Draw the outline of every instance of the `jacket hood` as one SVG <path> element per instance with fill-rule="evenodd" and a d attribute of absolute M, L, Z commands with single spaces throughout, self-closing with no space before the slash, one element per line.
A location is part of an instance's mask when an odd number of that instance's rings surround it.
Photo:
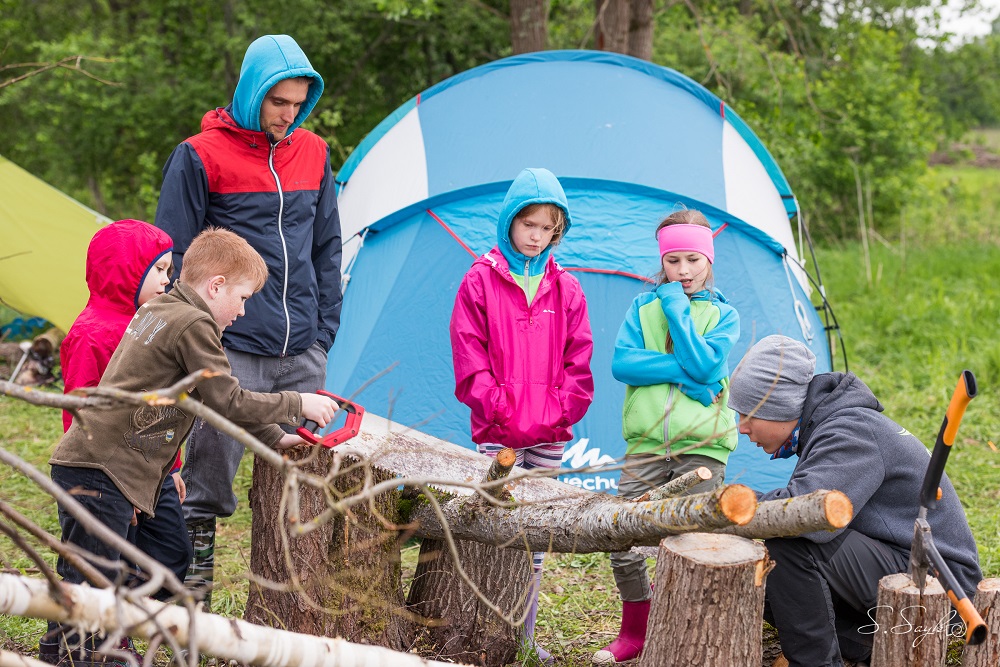
<path fill-rule="evenodd" d="M 816 375 L 808 386 L 802 417 L 802 432 L 799 440 L 806 440 L 813 424 L 823 422 L 835 412 L 850 408 L 863 408 L 882 412 L 884 408 L 867 385 L 859 378 L 852 373 L 831 372 Z"/>
<path fill-rule="evenodd" d="M 516 215 L 527 205 L 545 203 L 557 205 L 564 211 L 566 222 L 563 239 L 571 227 L 571 218 L 565 193 L 557 177 L 545 168 L 528 168 L 519 173 L 508 190 L 503 203 L 497 227 L 497 241 L 498 247 L 514 271 L 520 272 L 519 268 L 529 263 L 529 275 L 537 275 L 543 272 L 552 249 L 551 245 L 543 250 L 537 257 L 529 258 L 516 250 L 510 239 L 510 226 Z"/>
<path fill-rule="evenodd" d="M 172 251 L 173 243 L 167 232 L 141 220 L 126 219 L 120 220 L 101 228 L 93 237 L 88 248 L 86 264 L 86 281 L 91 294 L 90 303 L 98 302 L 117 311 L 130 315 L 134 314 L 138 308 L 137 300 L 143 283 L 149 270 L 162 255 Z"/>
<path fill-rule="evenodd" d="M 267 35 L 257 39 L 248 47 L 242 64 L 240 76 L 231 106 L 233 118 L 241 128 L 260 132 L 260 112 L 262 103 L 268 91 L 281 80 L 297 77 L 310 77 L 312 81 L 307 98 L 300 108 L 295 120 L 287 132 L 288 136 L 307 118 L 318 101 L 324 89 L 323 79 L 312 67 L 307 57 L 294 40 L 287 35 Z"/>

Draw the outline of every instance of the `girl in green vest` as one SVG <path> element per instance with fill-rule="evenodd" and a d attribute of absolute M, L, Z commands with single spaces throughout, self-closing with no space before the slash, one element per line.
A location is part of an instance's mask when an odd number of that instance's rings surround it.
<path fill-rule="evenodd" d="M 714 477 L 693 487 L 688 493 L 704 493 L 723 483 L 726 462 L 737 441 L 734 414 L 728 407 L 728 355 L 739 337 L 739 315 L 712 285 L 714 254 L 713 233 L 705 215 L 693 210 L 680 210 L 660 222 L 656 232 L 662 262 L 655 289 L 635 297 L 615 342 L 612 370 L 614 377 L 627 385 L 623 416 L 623 435 L 628 444 L 617 495 L 631 500 L 683 474 L 702 466 L 709 468 Z M 617 639 L 593 655 L 594 664 L 614 664 L 636 658 L 642 651 L 652 593 L 644 557 L 634 552 L 612 553 L 611 561 L 623 606 L 621 629 Z"/>

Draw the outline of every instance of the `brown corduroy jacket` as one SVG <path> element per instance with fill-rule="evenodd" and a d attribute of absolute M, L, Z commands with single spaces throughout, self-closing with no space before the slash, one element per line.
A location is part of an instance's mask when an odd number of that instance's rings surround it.
<path fill-rule="evenodd" d="M 240 389 L 221 344 L 221 332 L 204 300 L 191 288 L 177 280 L 171 292 L 151 300 L 139 309 L 116 349 L 99 385 L 129 392 L 145 392 L 169 387 L 197 370 L 206 369 L 219 373 L 215 377 L 204 379 L 190 391 L 190 395 L 247 430 L 268 446 L 275 446 L 284 433 L 277 424 L 297 425 L 301 417 L 301 397 L 297 392 L 259 393 Z M 179 448 L 194 423 L 194 417 L 171 405 L 157 406 L 122 406 L 110 410 L 84 409 L 60 441 L 50 460 L 50 464 L 72 467 L 96 468 L 104 471 L 136 508 L 152 516 L 162 483 L 170 471 Z"/>

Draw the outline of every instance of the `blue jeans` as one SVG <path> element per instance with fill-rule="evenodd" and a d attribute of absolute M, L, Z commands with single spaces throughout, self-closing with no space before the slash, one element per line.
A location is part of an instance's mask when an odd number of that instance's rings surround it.
<path fill-rule="evenodd" d="M 167 475 L 163 483 L 155 509 L 155 518 L 142 513 L 138 515 L 138 524 L 129 530 L 128 539 L 142 551 L 173 572 L 179 581 L 183 582 L 193 557 L 193 548 L 188 537 L 180 500 L 171 475 Z M 162 589 L 152 597 L 163 601 L 171 595 L 166 589 Z M 136 567 L 136 576 L 145 580 L 140 568 Z"/>
<path fill-rule="evenodd" d="M 50 474 L 53 481 L 68 492 L 98 520 L 121 537 L 127 539 L 134 511 L 132 503 L 121 493 L 112 481 L 103 471 L 93 468 L 81 468 L 52 465 Z M 62 541 L 72 544 L 112 563 L 120 561 L 122 556 L 117 548 L 106 544 L 100 539 L 88 533 L 80 522 L 59 505 L 58 516 L 62 534 Z M 67 583 L 79 584 L 85 581 L 83 575 L 60 556 L 57 562 L 57 571 Z M 127 567 L 106 567 L 98 567 L 111 581 L 122 583 L 128 579 L 129 571 Z"/>
<path fill-rule="evenodd" d="M 101 470 L 90 468 L 81 468 L 52 465 L 50 475 L 54 483 L 69 493 L 99 521 L 123 538 L 127 540 L 131 520 L 134 515 L 133 505 L 118 489 L 109 477 Z M 59 504 L 58 516 L 62 534 L 62 541 L 76 546 L 106 560 L 111 564 L 121 561 L 120 551 L 87 532 L 83 525 Z M 65 654 L 67 643 L 70 647 L 85 645 L 84 654 L 76 654 L 82 664 L 88 664 L 87 652 L 97 645 L 92 635 L 82 637 L 68 626 L 64 627 L 54 622 L 49 622 L 46 634 L 40 642 L 40 653 L 46 661 L 53 662 Z M 67 583 L 80 584 L 86 580 L 79 571 L 60 556 L 57 562 L 57 571 Z M 131 571 L 123 562 L 121 567 L 97 565 L 98 569 L 113 582 L 122 583 L 128 580 Z"/>
<path fill-rule="evenodd" d="M 183 507 L 184 518 L 188 523 L 232 515 L 238 503 L 232 487 L 244 450 L 243 444 L 197 419 L 187 439 L 185 459 L 182 474 L 188 494 Z M 314 393 L 325 386 L 327 359 L 327 352 L 317 343 L 300 355 L 285 357 L 266 357 L 227 349 L 226 353 L 231 365 L 232 375 L 238 378 L 242 389 L 269 394 L 286 390 Z"/>

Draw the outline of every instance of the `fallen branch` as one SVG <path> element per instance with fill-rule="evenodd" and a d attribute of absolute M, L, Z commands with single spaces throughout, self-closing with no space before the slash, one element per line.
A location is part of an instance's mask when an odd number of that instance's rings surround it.
<path fill-rule="evenodd" d="M 853 517 L 853 509 L 850 499 L 840 491 L 818 490 L 809 494 L 782 500 L 765 501 L 757 505 L 757 510 L 752 520 L 745 525 L 728 527 L 714 530 L 713 532 L 731 534 L 754 539 L 766 539 L 780 537 L 792 537 L 819 531 L 833 531 L 847 526 Z"/>
<path fill-rule="evenodd" d="M 11 575 L 0 575 L 0 613 L 38 618 L 113 632 L 119 631 L 148 640 L 158 637 L 165 627 L 182 646 L 189 642 L 188 628 L 198 628 L 200 649 L 207 654 L 261 667 L 454 667 L 454 663 L 445 663 L 423 659 L 413 654 L 396 652 L 382 647 L 353 644 L 344 640 L 313 636 L 260 626 L 203 612 L 191 614 L 181 607 L 144 599 L 129 603 L 118 599 L 111 590 L 64 584 L 72 604 L 68 611 L 51 597 L 44 581 Z M 154 616 L 160 623 L 149 622 Z"/>
<path fill-rule="evenodd" d="M 712 479 L 712 473 L 709 468 L 702 466 L 678 477 L 657 488 L 651 490 L 635 499 L 634 502 L 656 501 L 679 496 L 689 489 L 700 483 Z"/>
<path fill-rule="evenodd" d="M 439 513 L 427 503 L 418 503 L 409 518 L 418 526 L 414 532 L 418 536 L 442 539 L 449 533 L 453 538 L 538 551 L 583 553 L 625 551 L 634 546 L 655 545 L 665 536 L 689 532 L 705 532 L 728 526 L 745 524 L 753 518 L 756 502 L 754 492 L 742 485 L 729 485 L 708 493 L 654 502 L 634 503 L 601 494 L 591 494 L 587 497 L 524 505 L 512 508 L 496 507 L 463 497 L 441 503 Z"/>

